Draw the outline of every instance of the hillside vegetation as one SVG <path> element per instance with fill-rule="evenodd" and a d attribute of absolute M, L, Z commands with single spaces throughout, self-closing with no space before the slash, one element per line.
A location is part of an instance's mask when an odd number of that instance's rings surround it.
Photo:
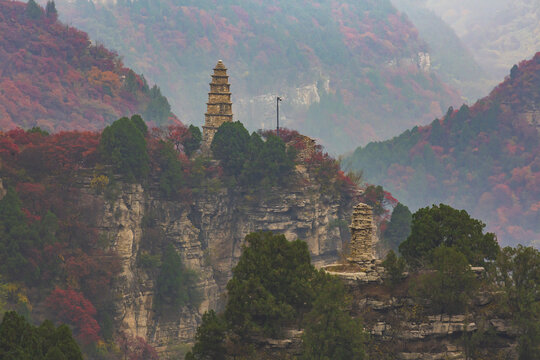
<path fill-rule="evenodd" d="M 513 68 L 509 76 L 486 97 L 470 107 L 464 105 L 459 110 L 451 108 L 441 120 L 437 119 L 429 126 L 413 128 L 388 141 L 371 143 L 355 151 L 346 161 L 347 166 L 356 169 L 362 169 L 368 181 L 382 184 L 404 203 L 414 209 L 434 203 L 444 202 L 465 209 L 487 222 L 489 229 L 496 232 L 502 242 L 508 244 L 540 244 L 539 210 L 540 186 L 540 143 L 538 134 L 540 69 L 540 52 L 531 60 L 525 61 Z"/>
<path fill-rule="evenodd" d="M 331 152 L 342 152 L 373 139 L 387 137 L 418 123 L 426 123 L 450 105 L 460 102 L 457 94 L 441 82 L 435 74 L 429 71 L 419 54 L 430 51 L 414 25 L 387 0 L 363 0 L 359 2 L 305 1 L 253 1 L 239 0 L 217 3 L 211 0 L 175 2 L 171 0 L 98 2 L 61 0 L 56 2 L 61 18 L 85 30 L 94 38 L 122 54 L 126 63 L 160 85 L 183 122 L 200 124 L 203 119 L 210 72 L 217 59 L 222 59 L 229 69 L 233 95 L 233 112 L 250 130 L 273 127 L 275 120 L 275 96 L 283 95 L 282 112 L 284 125 L 320 139 Z"/>
<path fill-rule="evenodd" d="M 91 42 L 87 34 L 57 21 L 57 13 L 54 8 L 49 6 L 47 12 L 32 1 L 27 4 L 19 2 L 1 0 L 0 5 L 0 86 L 0 129 L 5 130 L 17 127 L 29 128 L 37 126 L 48 131 L 56 131 L 77 129 L 86 130 L 96 130 L 101 129 L 119 117 L 136 113 L 144 114 L 147 119 L 156 124 L 167 123 L 171 118 L 170 105 L 157 86 L 150 88 L 145 79 L 124 66 L 120 57 L 103 46 Z"/>

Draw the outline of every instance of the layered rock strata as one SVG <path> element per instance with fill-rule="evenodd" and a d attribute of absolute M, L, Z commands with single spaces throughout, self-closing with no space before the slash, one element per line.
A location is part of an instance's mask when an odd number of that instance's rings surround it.
<path fill-rule="evenodd" d="M 352 205 L 349 199 L 321 195 L 316 185 L 286 189 L 273 189 L 263 196 L 247 193 L 239 189 L 232 190 L 220 189 L 196 195 L 191 203 L 164 199 L 157 188 L 123 183 L 116 179 L 116 189 L 108 195 L 107 201 L 90 187 L 90 177 L 82 180 L 81 186 L 88 202 L 92 201 L 104 204 L 95 226 L 100 232 L 110 248 L 116 251 L 121 260 L 122 272 L 115 282 L 116 304 L 116 321 L 119 329 L 145 338 L 163 353 L 171 345 L 192 341 L 203 312 L 209 309 L 222 309 L 226 298 L 226 284 L 232 276 L 232 269 L 238 260 L 245 235 L 251 232 L 261 230 L 282 233 L 290 240 L 298 238 L 305 240 L 309 246 L 313 263 L 319 266 L 331 263 L 337 259 L 343 243 L 350 237 L 347 229 L 336 225 L 350 218 Z M 200 308 L 186 307 L 178 310 L 177 314 L 158 317 L 153 309 L 157 270 L 141 268 L 139 259 L 150 238 L 149 231 L 159 237 L 162 245 L 172 243 L 179 253 L 187 267 L 198 272 L 199 278 L 198 287 L 204 298 Z"/>

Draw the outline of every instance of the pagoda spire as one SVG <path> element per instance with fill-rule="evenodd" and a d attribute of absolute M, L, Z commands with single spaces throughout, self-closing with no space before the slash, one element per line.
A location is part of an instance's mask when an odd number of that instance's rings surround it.
<path fill-rule="evenodd" d="M 214 69 L 214 71 L 210 85 L 210 91 L 208 94 L 207 111 L 205 115 L 205 123 L 203 127 L 203 149 L 209 150 L 211 144 L 214 136 L 220 126 L 225 122 L 232 122 L 233 118 L 230 85 L 228 81 L 227 69 L 221 60 L 219 60 Z"/>

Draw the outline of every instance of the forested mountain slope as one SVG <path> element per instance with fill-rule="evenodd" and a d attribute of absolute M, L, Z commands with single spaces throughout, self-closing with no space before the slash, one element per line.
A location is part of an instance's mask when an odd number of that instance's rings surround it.
<path fill-rule="evenodd" d="M 513 68 L 509 76 L 486 97 L 470 107 L 464 106 L 457 110 L 451 109 L 442 120 L 436 120 L 429 126 L 413 128 L 388 141 L 371 143 L 355 151 L 346 161 L 347 166 L 363 170 L 368 181 L 382 184 L 404 203 L 415 209 L 434 203 L 445 202 L 466 210 L 487 222 L 489 228 L 495 231 L 504 244 L 518 243 L 540 245 L 540 144 L 538 132 L 540 117 L 540 52 L 531 60 L 525 61 Z"/>
<path fill-rule="evenodd" d="M 203 121 L 209 76 L 208 71 L 220 58 L 230 70 L 235 116 L 252 129 L 273 127 L 275 120 L 275 96 L 283 96 L 282 111 L 284 125 L 320 139 L 332 152 L 343 152 L 374 139 L 387 137 L 418 123 L 426 123 L 450 105 L 460 102 L 456 93 L 444 84 L 429 69 L 429 49 L 407 17 L 395 9 L 389 0 L 335 1 L 326 0 L 260 1 L 237 0 L 224 2 L 210 0 L 177 2 L 170 0 L 148 1 L 76 1 L 58 0 L 56 4 L 62 19 L 88 32 L 91 37 L 122 54 L 126 63 L 160 85 L 183 122 L 199 124 Z"/>
<path fill-rule="evenodd" d="M 5 130 L 18 126 L 26 128 L 38 126 L 47 131 L 77 129 L 96 130 L 102 128 L 121 116 L 136 113 L 144 114 L 147 119 L 157 124 L 168 122 L 171 115 L 169 103 L 157 87 L 150 88 L 144 79 L 123 65 L 121 58 L 101 45 L 92 44 L 85 33 L 57 21 L 57 14 L 52 7 L 46 12 L 34 2 L 27 4 L 16 1 L 0 0 L 0 129 Z"/>
<path fill-rule="evenodd" d="M 392 3 L 409 17 L 419 31 L 420 37 L 426 41 L 430 49 L 432 65 L 441 79 L 456 89 L 470 102 L 474 102 L 483 96 L 498 83 L 500 77 L 487 73 L 483 64 L 476 61 L 472 53 L 457 35 L 452 27 L 433 11 L 427 7 L 425 1 L 411 0 L 392 0 Z"/>
<path fill-rule="evenodd" d="M 504 76 L 512 65 L 517 63 L 522 59 L 530 57 L 540 49 L 540 5 L 538 0 L 481 0 L 477 1 L 457 0 L 419 0 L 425 3 L 427 7 L 433 10 L 455 29 L 457 34 L 473 53 L 476 59 L 486 68 L 488 72 L 498 77 Z"/>

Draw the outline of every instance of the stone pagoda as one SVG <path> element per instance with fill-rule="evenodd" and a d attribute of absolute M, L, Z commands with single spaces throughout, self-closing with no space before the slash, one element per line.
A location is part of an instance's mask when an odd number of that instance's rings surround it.
<path fill-rule="evenodd" d="M 213 138 L 219 127 L 225 122 L 232 122 L 233 118 L 230 85 L 228 81 L 227 69 L 220 59 L 215 67 L 210 85 L 210 89 L 207 106 L 207 111 L 205 115 L 205 123 L 203 126 L 203 143 L 202 145 L 203 151 L 209 151 Z"/>
<path fill-rule="evenodd" d="M 351 240 L 349 246 L 349 254 L 345 262 L 341 262 L 324 266 L 323 269 L 328 273 L 336 276 L 340 278 L 350 285 L 354 285 L 360 283 L 382 283 L 385 274 L 385 270 L 382 266 L 382 261 L 376 257 L 374 250 L 374 244 L 377 240 L 376 235 L 376 226 L 373 217 L 373 211 L 371 206 L 363 203 L 358 203 L 353 210 L 352 219 L 350 227 L 351 233 Z"/>
<path fill-rule="evenodd" d="M 359 203 L 354 208 L 350 227 L 351 231 L 350 254 L 348 260 L 357 263 L 371 263 L 375 258 L 373 248 L 373 239 L 376 233 L 374 224 L 372 207 L 363 203 Z"/>

